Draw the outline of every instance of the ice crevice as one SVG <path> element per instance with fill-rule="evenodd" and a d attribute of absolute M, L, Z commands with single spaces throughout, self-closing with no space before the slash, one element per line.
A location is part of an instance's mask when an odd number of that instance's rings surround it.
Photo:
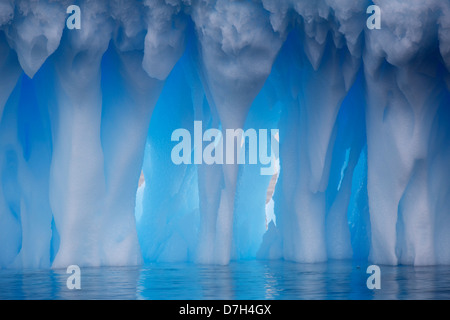
<path fill-rule="evenodd" d="M 81 266 L 132 265 L 156 261 L 226 264 L 235 259 L 279 259 L 311 263 L 337 259 L 364 259 L 379 264 L 429 265 L 450 263 L 449 167 L 450 159 L 450 4 L 443 1 L 409 1 L 407 6 L 401 0 L 345 1 L 270 0 L 240 1 L 211 0 L 77 1 L 82 11 L 82 28 L 74 31 L 66 28 L 68 1 L 5 0 L 0 3 L 0 268 L 62 268 L 74 263 Z M 222 132 L 220 145 L 227 145 L 227 129 L 279 129 L 279 170 L 274 177 L 260 175 L 261 164 L 251 165 L 234 164 L 173 164 L 171 133 L 182 127 L 195 139 L 194 121 L 201 121 L 203 131 L 214 128 Z M 374 31 L 366 28 L 367 7 L 373 3 L 382 9 L 382 28 Z M 266 200 L 273 205 L 275 220 L 267 221 Z M 198 152 L 193 145 L 189 151 L 192 161 Z M 273 197 L 266 189 L 276 180 Z M 236 136 L 235 145 L 246 143 L 242 136 Z"/>

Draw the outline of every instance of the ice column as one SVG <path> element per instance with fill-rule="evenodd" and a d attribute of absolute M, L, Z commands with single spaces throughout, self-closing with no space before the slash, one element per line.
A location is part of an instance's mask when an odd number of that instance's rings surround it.
<path fill-rule="evenodd" d="M 54 216 L 55 224 L 60 236 L 59 250 L 52 267 L 66 267 L 71 264 L 83 265 L 103 265 L 107 260 L 105 254 L 114 256 L 114 251 L 102 252 L 102 233 L 115 231 L 105 229 L 105 218 L 103 209 L 106 193 L 104 158 L 101 142 L 101 124 L 102 104 L 100 66 L 101 60 L 111 38 L 112 25 L 106 14 L 106 1 L 83 1 L 83 27 L 79 30 L 65 31 L 59 50 L 54 54 L 56 103 L 50 106 L 53 140 L 53 153 L 50 176 L 50 201 Z M 130 252 L 130 256 L 122 257 L 123 264 L 136 262 L 135 252 Z"/>
<path fill-rule="evenodd" d="M 52 216 L 48 198 L 48 177 L 51 154 L 51 140 L 47 108 L 37 103 L 38 82 L 46 82 L 46 79 L 30 80 L 41 67 L 44 61 L 58 48 L 63 28 L 65 11 L 58 4 L 54 5 L 46 1 L 36 2 L 17 1 L 15 11 L 12 2 L 1 3 L 1 19 L 15 17 L 13 21 L 5 26 L 0 36 L 1 50 L 1 76 L 0 113 L 1 115 L 9 94 L 16 84 L 15 90 L 9 100 L 2 125 L 2 193 L 2 225 L 9 230 L 1 233 L 11 238 L 2 242 L 8 249 L 18 238 L 20 246 L 16 248 L 15 258 L 9 266 L 29 268 L 50 267 L 52 230 L 51 226 Z M 14 236 L 10 230 L 15 230 L 15 226 L 9 224 L 11 215 L 16 219 L 21 228 Z M 21 66 L 26 74 L 18 83 L 17 80 L 22 70 Z"/>
<path fill-rule="evenodd" d="M 435 24 L 435 11 L 425 10 L 425 6 L 437 10 L 436 3 L 425 4 L 416 0 L 407 7 L 401 6 L 399 1 L 389 2 L 379 1 L 382 11 L 385 7 L 383 18 L 383 28 L 376 32 L 366 31 L 366 47 L 364 56 L 365 76 L 366 74 L 368 167 L 368 190 L 372 235 L 370 259 L 377 263 L 394 264 L 401 263 L 419 265 L 433 264 L 435 260 L 434 239 L 435 214 L 432 208 L 429 183 L 430 161 L 429 146 L 434 120 L 441 101 L 444 88 L 439 71 L 439 49 L 433 39 L 437 38 Z"/>
<path fill-rule="evenodd" d="M 192 17 L 195 24 L 200 48 L 200 67 L 210 104 L 216 111 L 220 120 L 224 138 L 227 129 L 234 129 L 243 128 L 247 114 L 253 100 L 261 89 L 271 70 L 272 64 L 282 43 L 280 36 L 274 32 L 269 22 L 267 13 L 256 3 L 248 2 L 231 2 L 219 0 L 211 3 L 200 3 L 193 7 Z M 200 240 L 198 258 L 199 262 L 226 264 L 230 261 L 233 220 L 234 202 L 238 169 L 236 151 L 234 164 L 224 164 L 215 168 L 216 172 L 210 172 L 209 177 L 200 173 L 201 179 L 205 177 L 204 187 L 200 187 L 201 221 Z M 212 202 L 208 197 L 209 193 L 217 195 Z M 236 137 L 235 142 L 239 146 L 241 137 Z M 225 147 L 227 143 L 225 138 L 223 143 Z M 223 159 L 227 158 L 226 150 Z M 223 183 L 219 183 L 223 179 Z"/>
<path fill-rule="evenodd" d="M 105 71 L 105 81 L 110 84 L 104 89 L 108 96 L 105 101 L 102 119 L 102 143 L 104 148 L 107 195 L 106 204 L 107 211 L 114 212 L 112 219 L 108 222 L 114 230 L 121 230 L 115 237 L 108 240 L 108 247 L 117 248 L 121 237 L 130 237 L 134 241 L 126 245 L 121 251 L 138 250 L 140 246 L 134 243 L 136 222 L 133 216 L 137 186 L 142 167 L 147 136 L 153 111 L 166 79 L 185 49 L 185 37 L 186 19 L 180 3 L 176 2 L 167 3 L 163 1 L 146 1 L 141 8 L 138 1 L 126 4 L 116 0 L 113 15 L 121 21 L 115 33 L 115 44 L 117 53 L 111 52 L 105 65 L 105 69 L 114 69 L 118 64 L 120 73 L 109 75 Z M 145 260 L 152 260 L 153 256 L 151 248 L 155 246 L 153 228 L 156 224 L 152 214 L 155 209 L 144 205 L 142 215 L 138 224 L 139 238 Z M 148 176 L 145 170 L 147 188 L 158 190 L 158 186 L 161 182 Z M 163 166 L 170 166 L 170 162 L 155 168 L 160 172 L 166 172 Z M 170 135 L 166 135 L 166 144 L 170 145 Z M 125 216 L 129 217 L 125 224 L 121 218 Z M 158 201 L 165 196 L 160 194 Z M 144 162 L 144 168 L 150 164 Z M 163 212 L 158 212 L 159 216 L 163 216 Z M 170 156 L 170 150 L 166 153 Z"/>
<path fill-rule="evenodd" d="M 134 218 L 135 196 L 144 156 L 145 143 L 152 113 L 166 78 L 184 50 L 185 22 L 180 5 L 176 3 L 168 4 L 163 1 L 148 1 L 142 5 L 137 1 L 126 3 L 117 1 L 112 3 L 112 14 L 118 21 L 114 39 L 116 49 L 112 49 L 104 66 L 105 70 L 105 95 L 102 119 L 102 142 L 105 158 L 106 191 L 105 210 L 110 213 L 107 217 L 107 229 L 118 230 L 114 237 L 108 237 L 105 244 L 111 251 L 118 250 L 123 253 L 132 251 L 139 257 L 139 246 L 136 242 L 136 223 Z M 108 73 L 106 70 L 115 70 L 118 65 L 118 74 Z"/>

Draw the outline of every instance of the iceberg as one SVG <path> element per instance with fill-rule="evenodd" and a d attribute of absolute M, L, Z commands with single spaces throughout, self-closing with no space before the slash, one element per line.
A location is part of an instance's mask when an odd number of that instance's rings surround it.
<path fill-rule="evenodd" d="M 280 259 L 305 263 L 323 262 L 332 259 L 364 260 L 379 264 L 433 265 L 450 263 L 450 169 L 450 3 L 445 1 L 353 0 L 266 0 L 244 1 L 208 0 L 81 0 L 76 3 L 80 9 L 79 28 L 67 28 L 69 1 L 0 0 L 0 268 L 64 268 L 70 265 L 89 266 L 118 266 L 157 262 L 187 262 L 227 265 L 231 260 Z M 203 130 L 216 133 L 183 148 L 183 158 L 190 160 L 174 162 L 171 156 L 177 142 L 171 138 L 178 129 L 195 138 L 199 122 Z M 273 174 L 261 174 L 267 163 L 236 160 L 240 157 L 252 158 L 254 150 L 266 150 L 264 157 L 277 164 Z M 198 161 L 205 147 L 220 153 L 213 156 L 226 162 Z M 371 5 L 380 9 L 376 28 L 367 27 Z M 246 132 L 255 132 L 266 145 L 253 148 Z M 236 149 L 212 147 L 234 145 Z"/>

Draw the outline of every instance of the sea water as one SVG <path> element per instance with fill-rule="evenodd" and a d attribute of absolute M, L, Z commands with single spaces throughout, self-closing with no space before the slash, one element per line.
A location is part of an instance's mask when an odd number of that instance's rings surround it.
<path fill-rule="evenodd" d="M 450 266 L 417 267 L 407 266 L 380 266 L 381 274 L 381 289 L 368 289 L 367 284 L 367 264 L 342 261 L 334 261 L 318 264 L 304 264 L 282 261 L 242 261 L 223 266 L 182 263 L 176 264 L 161 264 L 157 263 L 131 267 L 91 267 L 81 268 L 81 289 L 68 289 L 66 284 L 69 276 L 64 269 L 42 270 L 0 270 L 0 299 L 158 299 L 162 300 L 197 299 L 327 299 L 450 299 Z"/>

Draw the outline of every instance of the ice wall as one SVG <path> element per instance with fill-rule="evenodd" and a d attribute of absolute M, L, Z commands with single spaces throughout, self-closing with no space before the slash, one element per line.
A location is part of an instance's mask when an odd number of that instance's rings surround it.
<path fill-rule="evenodd" d="M 282 0 L 230 1 L 220 0 L 76 1 L 81 10 L 81 30 L 66 28 L 68 1 L 1 0 L 0 9 L 0 267 L 65 267 L 69 265 L 129 265 L 155 261 L 168 262 L 181 261 L 226 264 L 233 259 L 266 258 L 318 263 L 330 259 L 368 259 L 374 263 L 426 265 L 450 263 L 449 177 L 450 4 L 446 1 L 422 1 Z M 279 129 L 280 167 L 273 197 L 266 192 L 272 177 L 260 175 L 261 165 L 238 165 L 235 154 L 234 164 L 208 164 L 196 161 L 194 146 L 189 151 L 194 164 L 173 164 L 171 133 L 180 127 L 195 136 L 194 121 L 202 121 L 203 131 L 214 128 L 222 131 L 221 144 L 226 145 L 226 129 Z M 381 8 L 381 29 L 368 29 L 366 7 L 374 4 Z M 265 210 L 268 198 L 274 205 L 275 220 L 269 223 Z M 144 179 L 136 201 L 138 181 Z M 237 136 L 234 142 L 240 146 L 243 137 Z"/>

